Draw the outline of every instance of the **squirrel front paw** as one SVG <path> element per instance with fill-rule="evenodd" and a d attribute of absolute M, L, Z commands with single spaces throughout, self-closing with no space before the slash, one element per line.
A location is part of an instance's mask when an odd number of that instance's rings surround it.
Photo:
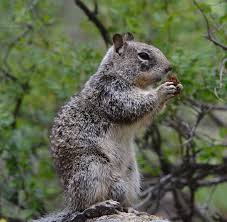
<path fill-rule="evenodd" d="M 170 81 L 166 82 L 161 85 L 157 88 L 158 97 L 164 102 L 177 95 L 178 94 L 179 94 L 183 87 L 181 84 L 178 84 L 176 87 L 173 82 L 168 82 Z"/>

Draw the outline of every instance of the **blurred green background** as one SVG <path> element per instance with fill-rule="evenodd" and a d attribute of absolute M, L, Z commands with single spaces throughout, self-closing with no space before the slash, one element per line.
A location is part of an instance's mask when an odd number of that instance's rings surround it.
<path fill-rule="evenodd" d="M 84 83 L 96 70 L 107 48 L 97 28 L 77 6 L 72 0 L 0 0 L 0 144 L 0 219 L 4 218 L 9 221 L 13 218 L 28 220 L 63 206 L 63 194 L 57 177 L 55 173 L 49 150 L 49 134 L 54 116 L 62 104 L 68 100 L 71 95 L 78 91 Z M 192 126 L 196 120 L 195 111 L 188 102 L 188 98 L 206 103 L 223 105 L 227 104 L 227 84 L 226 65 L 222 65 L 226 52 L 205 38 L 207 30 L 205 20 L 193 1 L 187 0 L 143 0 L 139 1 L 127 0 L 100 0 L 96 1 L 84 0 L 84 2 L 92 12 L 97 2 L 98 8 L 94 13 L 106 28 L 110 37 L 113 33 L 132 32 L 137 40 L 152 44 L 161 49 L 171 62 L 178 77 L 184 86 L 183 92 L 179 99 L 174 99 L 162 115 L 157 118 L 156 122 L 159 126 L 162 137 L 162 144 L 164 155 L 172 162 L 181 163 L 180 143 L 177 132 L 166 124 L 166 119 L 176 114 Z M 226 110 L 213 112 L 221 124 L 215 124 L 213 119 L 207 116 L 202 120 L 197 130 L 204 137 L 195 139 L 195 149 L 203 149 L 197 157 L 197 162 L 221 163 L 227 154 L 226 147 L 227 139 L 227 119 Z M 227 6 L 226 1 L 215 0 L 197 1 L 206 15 L 217 39 L 224 44 L 226 40 Z M 208 193 L 213 192 L 209 207 L 226 214 L 227 210 L 227 187 L 225 183 L 220 186 L 200 189 L 196 194 L 196 202 L 202 206 L 207 203 Z M 157 158 L 149 149 L 146 154 L 156 167 L 151 167 L 139 150 L 138 158 L 142 173 L 155 177 L 161 174 Z M 224 68 L 222 86 L 220 82 L 220 67 Z"/>

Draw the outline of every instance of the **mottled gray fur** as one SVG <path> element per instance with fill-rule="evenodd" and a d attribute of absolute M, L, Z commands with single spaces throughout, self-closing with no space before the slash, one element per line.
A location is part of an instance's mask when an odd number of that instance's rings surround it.
<path fill-rule="evenodd" d="M 156 88 L 152 88 L 153 84 L 160 80 L 170 69 L 170 64 L 161 51 L 153 46 L 134 41 L 133 37 L 130 33 L 123 36 L 116 34 L 113 38 L 113 45 L 108 51 L 95 74 L 91 77 L 80 92 L 76 94 L 62 107 L 54 121 L 51 138 L 51 149 L 57 171 L 64 187 L 65 196 L 67 208 L 74 211 L 81 211 L 93 204 L 102 201 L 110 199 L 118 201 L 124 206 L 131 206 L 140 191 L 140 178 L 133 148 L 133 139 L 136 132 L 157 114 L 158 114 L 167 100 L 174 96 L 176 89 L 172 82 L 167 82 L 162 84 Z"/>

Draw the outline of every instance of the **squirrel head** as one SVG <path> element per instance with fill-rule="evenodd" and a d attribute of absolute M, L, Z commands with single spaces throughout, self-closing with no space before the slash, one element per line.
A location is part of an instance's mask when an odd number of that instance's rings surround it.
<path fill-rule="evenodd" d="M 115 73 L 126 79 L 136 86 L 141 88 L 145 88 L 161 80 L 163 76 L 167 74 L 171 69 L 171 65 L 167 59 L 159 49 L 151 45 L 139 42 L 134 41 L 134 37 L 131 33 L 127 33 L 123 35 L 119 34 L 115 34 L 113 37 L 112 55 L 111 58 L 114 70 L 114 74 Z"/>

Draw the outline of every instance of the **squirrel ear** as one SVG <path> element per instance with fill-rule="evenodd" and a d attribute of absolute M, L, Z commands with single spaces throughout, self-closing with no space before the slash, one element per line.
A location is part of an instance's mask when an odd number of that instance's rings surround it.
<path fill-rule="evenodd" d="M 114 49 L 115 47 L 116 52 L 118 52 L 118 51 L 123 45 L 123 39 L 122 35 L 118 34 L 114 34 L 112 40 L 113 38 Z"/>
<path fill-rule="evenodd" d="M 125 42 L 126 41 L 133 41 L 134 39 L 134 37 L 132 33 L 128 32 L 126 33 L 125 33 L 123 38 Z"/>

